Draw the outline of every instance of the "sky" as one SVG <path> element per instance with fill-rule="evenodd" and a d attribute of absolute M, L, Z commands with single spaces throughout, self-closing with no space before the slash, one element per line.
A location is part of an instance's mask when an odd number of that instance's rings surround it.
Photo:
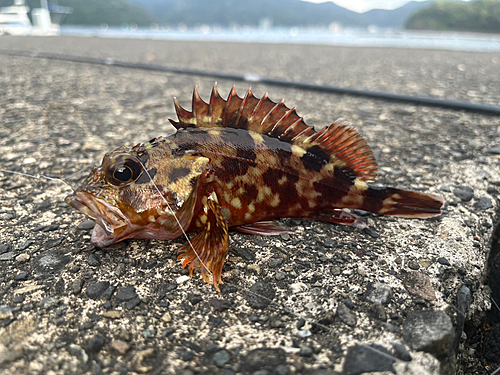
<path fill-rule="evenodd" d="M 362 13 L 372 9 L 396 9 L 411 1 L 409 0 L 335 0 L 331 1 L 338 5 L 351 10 Z M 317 3 L 322 3 L 328 0 L 304 0 L 307 1 Z M 417 1 L 424 1 L 422 0 L 414 0 Z"/>

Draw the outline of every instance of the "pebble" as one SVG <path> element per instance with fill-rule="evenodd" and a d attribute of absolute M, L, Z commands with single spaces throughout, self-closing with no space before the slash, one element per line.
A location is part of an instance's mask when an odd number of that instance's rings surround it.
<path fill-rule="evenodd" d="M 11 307 L 6 305 L 2 305 L 1 307 L 0 305 L 0 319 L 10 319 L 12 316 L 12 309 Z M 0 362 L 1 364 L 1 360 Z"/>
<path fill-rule="evenodd" d="M 255 371 L 262 370 L 267 370 L 273 372 L 277 367 L 281 365 L 286 366 L 286 353 L 283 349 L 279 348 L 260 348 L 249 351 L 247 355 L 242 358 L 242 368 L 245 369 L 245 372 L 251 373 Z"/>
<path fill-rule="evenodd" d="M 135 298 L 131 300 L 126 302 L 125 307 L 127 310 L 131 310 L 140 305 L 141 301 L 140 298 Z"/>
<path fill-rule="evenodd" d="M 297 332 L 297 336 L 301 337 L 302 338 L 306 338 L 311 336 L 312 334 L 313 333 L 309 330 L 300 330 Z"/>
<path fill-rule="evenodd" d="M 357 319 L 356 314 L 351 311 L 347 306 L 343 304 L 339 304 L 338 308 L 337 309 L 337 315 L 340 319 L 343 322 L 349 326 L 353 327 L 357 324 Z"/>
<path fill-rule="evenodd" d="M 293 294 L 295 294 L 308 290 L 308 286 L 304 283 L 300 282 L 296 283 L 294 283 L 290 285 L 290 288 Z"/>
<path fill-rule="evenodd" d="M 225 350 L 220 350 L 214 354 L 213 359 L 216 366 L 220 368 L 224 367 L 226 364 L 230 359 L 230 354 Z"/>
<path fill-rule="evenodd" d="M 118 319 L 122 317 L 123 312 L 122 311 L 110 310 L 112 311 L 107 311 L 102 314 L 103 317 L 110 319 Z"/>
<path fill-rule="evenodd" d="M 13 260 L 16 254 L 14 253 L 16 252 L 9 252 L 1 254 L 0 255 L 0 261 L 6 261 Z"/>
<path fill-rule="evenodd" d="M 74 279 L 72 283 L 72 288 L 73 294 L 77 295 L 78 294 L 81 292 L 84 282 L 83 279 Z"/>
<path fill-rule="evenodd" d="M 214 309 L 216 311 L 220 312 L 231 308 L 231 303 L 229 300 L 221 299 L 211 299 L 210 298 L 209 303 Z"/>
<path fill-rule="evenodd" d="M 96 225 L 94 221 L 88 220 L 79 224 L 76 228 L 76 230 L 84 231 L 88 231 L 92 230 L 95 226 Z"/>
<path fill-rule="evenodd" d="M 399 343 L 394 342 L 390 344 L 394 347 L 394 357 L 408 362 L 412 360 L 412 358 L 409 352 L 404 345 Z"/>
<path fill-rule="evenodd" d="M 40 301 L 40 304 L 39 304 L 42 309 L 50 310 L 58 306 L 60 302 L 61 301 L 57 298 L 48 296 L 50 297 L 46 297 Z"/>
<path fill-rule="evenodd" d="M 144 338 L 154 338 L 156 335 L 156 330 L 154 329 L 147 329 L 149 330 L 144 330 L 142 334 Z"/>
<path fill-rule="evenodd" d="M 115 297 L 117 303 L 120 303 L 128 301 L 138 297 L 138 296 L 134 287 L 122 287 L 117 289 Z"/>
<path fill-rule="evenodd" d="M 96 300 L 98 300 L 109 287 L 110 285 L 111 284 L 107 281 L 101 281 L 87 287 L 86 293 L 89 298 Z"/>
<path fill-rule="evenodd" d="M 451 266 L 450 262 L 448 261 L 449 260 L 443 257 L 439 257 L 437 260 L 437 262 L 443 265 L 447 266 Z"/>
<path fill-rule="evenodd" d="M 282 258 L 274 258 L 269 261 L 269 267 L 273 268 L 277 268 L 281 266 L 284 262 L 284 259 Z"/>
<path fill-rule="evenodd" d="M 363 345 L 351 346 L 348 350 L 345 359 L 343 370 L 343 374 L 361 374 L 375 372 L 384 372 L 397 374 L 393 366 L 396 361 L 397 360 L 392 358 L 392 354 L 383 346 L 374 344 L 365 344 Z"/>
<path fill-rule="evenodd" d="M 304 318 L 300 318 L 296 325 L 297 329 L 299 330 L 304 327 L 304 326 L 306 322 Z"/>
<path fill-rule="evenodd" d="M 11 249 L 11 245 L 9 244 L 0 243 L 0 254 L 2 254 L 9 251 Z"/>
<path fill-rule="evenodd" d="M 367 289 L 364 296 L 365 300 L 373 303 L 388 304 L 392 297 L 392 290 L 387 284 L 376 282 L 372 282 L 368 284 Z"/>
<path fill-rule="evenodd" d="M 481 210 L 485 210 L 493 207 L 493 204 L 491 199 L 487 197 L 483 197 L 474 203 L 474 207 L 477 209 Z"/>
<path fill-rule="evenodd" d="M 27 272 L 22 272 L 14 276 L 14 280 L 19 281 L 24 281 L 28 279 L 28 276 Z"/>
<path fill-rule="evenodd" d="M 467 186 L 456 186 L 454 190 L 453 191 L 454 195 L 458 198 L 462 200 L 460 201 L 466 202 L 470 201 L 474 196 L 474 190 L 471 188 Z"/>
<path fill-rule="evenodd" d="M 424 351 L 433 355 L 438 358 L 442 358 L 450 354 L 453 349 L 452 346 L 454 335 L 453 325 L 450 318 L 443 311 L 425 310 L 410 311 L 403 325 L 403 337 L 406 344 L 411 348 L 417 351 Z"/>
<path fill-rule="evenodd" d="M 91 338 L 87 347 L 87 351 L 91 352 L 92 353 L 97 353 L 101 350 L 105 343 L 105 339 L 103 335 L 99 334 L 96 334 Z"/>
<path fill-rule="evenodd" d="M 117 339 L 112 342 L 111 346 L 117 353 L 121 355 L 125 355 L 130 348 L 128 344 L 124 341 Z"/>
<path fill-rule="evenodd" d="M 281 281 L 285 279 L 287 276 L 288 275 L 284 272 L 277 272 L 275 276 L 275 278 L 277 281 Z"/>
<path fill-rule="evenodd" d="M 311 347 L 306 345 L 302 345 L 300 348 L 299 355 L 303 357 L 308 357 L 312 356 L 313 352 L 313 351 Z"/>
<path fill-rule="evenodd" d="M 269 284 L 265 282 L 256 282 L 250 289 L 246 296 L 248 304 L 253 308 L 258 309 L 262 309 L 266 307 L 271 303 L 275 296 L 275 291 L 273 287 Z"/>
<path fill-rule="evenodd" d="M 415 297 L 423 299 L 427 301 L 432 301 L 436 300 L 436 295 L 435 291 L 432 287 L 431 279 L 426 275 L 422 273 L 415 271 L 409 271 L 406 275 L 403 280 L 404 285 L 409 294 Z"/>
<path fill-rule="evenodd" d="M 189 279 L 190 281 L 190 276 L 184 275 L 182 276 L 181 276 L 176 279 L 176 283 L 180 285 L 188 281 Z"/>
<path fill-rule="evenodd" d="M 261 273 L 261 269 L 259 265 L 254 263 L 255 264 L 248 265 L 247 270 L 254 274 L 259 275 Z"/>
<path fill-rule="evenodd" d="M 375 318 L 384 322 L 388 321 L 387 320 L 387 316 L 384 308 L 382 304 L 378 303 L 373 303 L 370 309 L 370 310 L 372 314 Z"/>
<path fill-rule="evenodd" d="M 182 347 L 177 350 L 177 353 L 182 360 L 185 361 L 189 361 L 193 359 L 194 357 L 194 353 L 191 351 L 185 348 L 182 348 Z"/>
<path fill-rule="evenodd" d="M 486 151 L 486 153 L 496 155 L 500 155 L 500 146 L 496 146 L 496 147 L 491 148 Z"/>
<path fill-rule="evenodd" d="M 26 253 L 21 253 L 23 254 L 19 254 L 16 258 L 16 261 L 22 263 L 24 263 L 30 260 L 30 255 Z"/>
<path fill-rule="evenodd" d="M 100 264 L 100 262 L 97 256 L 93 253 L 91 253 L 88 258 L 88 259 L 87 263 L 91 266 L 94 267 L 98 267 Z"/>
<path fill-rule="evenodd" d="M 167 323 L 172 321 L 171 315 L 167 312 L 161 317 L 163 318 L 161 318 L 163 322 Z"/>
<path fill-rule="evenodd" d="M 350 309 L 353 309 L 355 306 L 351 298 L 347 298 L 340 301 L 342 302 L 342 303 Z"/>
<path fill-rule="evenodd" d="M 69 345 L 68 349 L 71 355 L 78 358 L 81 362 L 85 364 L 87 363 L 89 358 L 86 352 L 78 345 L 72 343 L 72 344 Z"/>

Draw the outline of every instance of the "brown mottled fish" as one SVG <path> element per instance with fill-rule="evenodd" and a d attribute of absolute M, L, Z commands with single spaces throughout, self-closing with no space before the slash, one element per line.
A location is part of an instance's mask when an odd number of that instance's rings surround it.
<path fill-rule="evenodd" d="M 103 247 L 129 238 L 169 240 L 180 236 L 185 232 L 199 232 L 179 249 L 179 259 L 184 258 L 183 267 L 189 266 L 190 273 L 201 266 L 202 277 L 218 289 L 223 266 L 228 254 L 228 228 L 254 234 L 271 235 L 288 232 L 268 220 L 287 217 L 303 218 L 363 227 L 363 222 L 343 208 L 359 209 L 379 214 L 413 218 L 429 218 L 440 214 L 444 199 L 437 196 L 392 188 L 369 187 L 366 183 L 375 180 L 378 167 L 371 149 L 361 135 L 347 122 L 341 119 L 317 132 L 283 102 L 275 103 L 266 94 L 259 100 L 250 91 L 241 99 L 233 87 L 226 101 L 220 96 L 215 85 L 208 104 L 203 101 L 195 87 L 191 112 L 184 110 L 174 98 L 178 121 L 170 120 L 177 130 L 173 135 L 153 139 L 147 143 L 121 147 L 105 155 L 100 166 L 94 168 L 83 184 L 71 195 L 66 198 L 67 203 L 96 222 L 91 241 L 96 246 Z"/>

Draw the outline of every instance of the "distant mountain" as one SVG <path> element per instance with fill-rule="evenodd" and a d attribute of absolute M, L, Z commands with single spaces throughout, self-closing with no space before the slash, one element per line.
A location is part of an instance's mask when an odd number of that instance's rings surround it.
<path fill-rule="evenodd" d="M 227 26 L 234 24 L 253 26 L 257 26 L 263 22 L 270 23 L 274 26 L 311 26 L 320 25 L 327 26 L 332 23 L 338 23 L 344 26 L 353 27 L 362 27 L 371 26 L 401 28 L 411 13 L 425 6 L 428 2 L 419 2 L 413 1 L 396 10 L 372 10 L 362 14 L 345 9 L 331 2 L 326 2 L 317 4 L 298 0 L 254 0 L 250 1 L 228 0 L 127 0 L 132 4 L 147 11 L 156 17 L 158 23 L 164 23 L 175 25 L 182 23 L 191 26 L 205 24 Z"/>
<path fill-rule="evenodd" d="M 362 14 L 370 25 L 375 25 L 380 27 L 397 28 L 404 28 L 406 20 L 414 13 L 419 10 L 430 5 L 428 1 L 422 2 L 412 1 L 399 8 L 394 10 L 390 10 L 374 9 L 369 11 Z"/>

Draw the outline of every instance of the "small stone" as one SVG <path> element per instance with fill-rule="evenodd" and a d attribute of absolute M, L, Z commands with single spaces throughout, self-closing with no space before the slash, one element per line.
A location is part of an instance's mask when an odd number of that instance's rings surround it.
<path fill-rule="evenodd" d="M 182 276 L 181 276 L 176 279 L 176 283 L 180 285 L 188 281 L 189 279 L 190 281 L 190 276 L 184 275 Z"/>
<path fill-rule="evenodd" d="M 91 266 L 94 267 L 98 267 L 100 264 L 100 262 L 96 255 L 93 253 L 91 253 L 88 258 L 88 259 L 87 263 Z"/>
<path fill-rule="evenodd" d="M 259 265 L 254 263 L 254 264 L 249 265 L 247 268 L 247 270 L 257 275 L 259 275 L 261 271 L 261 269 Z"/>
<path fill-rule="evenodd" d="M 74 279 L 72 283 L 72 288 L 73 294 L 77 295 L 78 294 L 81 292 L 84 282 L 83 279 Z"/>
<path fill-rule="evenodd" d="M 76 230 L 84 231 L 88 231 L 92 230 L 95 226 L 96 225 L 94 221 L 88 220 L 79 224 L 76 228 Z"/>
<path fill-rule="evenodd" d="M 255 309 L 262 309 L 266 307 L 271 303 L 275 296 L 275 291 L 273 287 L 269 284 L 264 282 L 256 282 L 250 289 L 246 296 L 248 304 Z"/>
<path fill-rule="evenodd" d="M 146 338 L 154 338 L 156 334 L 156 330 L 154 329 L 150 329 L 143 331 L 143 337 Z"/>
<path fill-rule="evenodd" d="M 123 312 L 122 311 L 110 310 L 112 311 L 107 311 L 102 314 L 103 317 L 110 319 L 118 319 L 122 317 Z"/>
<path fill-rule="evenodd" d="M 497 146 L 487 150 L 486 153 L 494 155 L 500 155 L 500 146 Z"/>
<path fill-rule="evenodd" d="M 384 308 L 382 304 L 378 303 L 374 303 L 373 305 L 372 303 L 371 310 L 370 308 L 373 317 L 384 322 L 388 321 L 387 320 L 387 316 Z"/>
<path fill-rule="evenodd" d="M 131 310 L 140 305 L 141 301 L 140 298 L 135 298 L 131 300 L 126 302 L 125 307 L 127 310 Z"/>
<path fill-rule="evenodd" d="M 216 366 L 220 368 L 224 367 L 224 366 L 230 359 L 230 354 L 225 350 L 220 350 L 214 354 L 213 359 Z"/>
<path fill-rule="evenodd" d="M 247 355 L 243 357 L 242 362 L 242 369 L 245 369 L 245 372 L 252 373 L 259 370 L 267 370 L 272 373 L 277 367 L 281 365 L 286 366 L 286 353 L 283 349 L 279 348 L 258 348 L 250 351 Z"/>
<path fill-rule="evenodd" d="M 300 330 L 297 332 L 297 336 L 301 337 L 302 338 L 306 338 L 311 336 L 312 334 L 313 333 L 309 330 Z"/>
<path fill-rule="evenodd" d="M 335 276 L 339 276 L 341 274 L 341 270 L 340 267 L 333 267 L 331 270 L 332 275 Z"/>
<path fill-rule="evenodd" d="M 98 300 L 109 287 L 110 285 L 111 284 L 107 281 L 102 281 L 91 285 L 87 288 L 86 293 L 89 298 L 96 300 Z"/>
<path fill-rule="evenodd" d="M 392 297 L 392 289 L 386 284 L 377 282 L 373 282 L 368 284 L 367 289 L 364 296 L 365 300 L 373 303 L 388 304 Z"/>
<path fill-rule="evenodd" d="M 92 353 L 97 353 L 101 350 L 105 343 L 105 339 L 103 335 L 99 334 L 97 334 L 91 338 L 88 345 L 87 350 L 88 351 Z"/>
<path fill-rule="evenodd" d="M 288 275 L 284 272 L 277 272 L 275 276 L 275 278 L 277 281 L 281 281 L 285 279 L 287 276 Z"/>
<path fill-rule="evenodd" d="M 344 363 L 343 374 L 361 374 L 373 372 L 384 372 L 397 374 L 392 364 L 396 363 L 396 359 L 392 359 L 392 354 L 387 349 L 380 345 L 372 344 L 365 344 L 361 345 L 358 345 L 348 348 L 347 354 Z"/>
<path fill-rule="evenodd" d="M 487 197 L 483 197 L 474 203 L 474 207 L 477 209 L 481 210 L 485 210 L 493 207 L 493 204 L 491 199 Z"/>
<path fill-rule="evenodd" d="M 273 268 L 277 268 L 281 266 L 284 262 L 284 259 L 282 258 L 274 258 L 269 261 L 269 267 Z"/>
<path fill-rule="evenodd" d="M 298 282 L 290 285 L 290 288 L 293 294 L 299 293 L 308 290 L 308 286 L 304 283 L 300 282 Z"/>
<path fill-rule="evenodd" d="M 172 321 L 171 315 L 167 312 L 161 317 L 163 318 L 161 318 L 163 322 L 168 323 Z"/>
<path fill-rule="evenodd" d="M 14 303 L 20 303 L 24 302 L 25 298 L 24 296 L 20 295 L 14 295 L 12 299 Z"/>
<path fill-rule="evenodd" d="M 50 310 L 58 306 L 60 301 L 58 298 L 54 297 L 46 297 L 40 301 L 40 307 L 43 309 Z"/>
<path fill-rule="evenodd" d="M 117 303 L 121 303 L 138 297 L 134 287 L 122 287 L 117 289 L 115 298 Z"/>
<path fill-rule="evenodd" d="M 337 315 L 340 319 L 343 322 L 349 326 L 353 327 L 355 326 L 357 322 L 357 318 L 355 313 L 351 312 L 351 311 L 348 307 L 343 304 L 339 304 L 338 308 L 337 309 Z"/>
<path fill-rule="evenodd" d="M 70 344 L 68 349 L 71 355 L 78 358 L 81 362 L 85 364 L 87 363 L 89 358 L 86 352 L 79 346 L 75 344 Z"/>
<path fill-rule="evenodd" d="M 451 266 L 450 262 L 448 261 L 449 260 L 443 257 L 439 257 L 437 260 L 438 263 L 446 266 Z"/>
<path fill-rule="evenodd" d="M 24 281 L 28 279 L 28 275 L 27 272 L 22 272 L 20 273 L 15 276 L 14 275 L 14 280 L 19 281 Z"/>
<path fill-rule="evenodd" d="M 403 335 L 405 343 L 411 348 L 417 351 L 424 351 L 433 355 L 437 358 L 443 358 L 450 354 L 453 349 L 454 333 L 453 325 L 448 315 L 441 311 L 427 310 L 422 310 L 418 311 L 411 311 L 403 325 Z"/>
<path fill-rule="evenodd" d="M 280 235 L 281 239 L 286 240 L 284 241 L 288 241 L 291 238 L 289 234 L 287 233 L 281 233 Z"/>
<path fill-rule="evenodd" d="M 114 349 L 117 353 L 121 355 L 125 355 L 130 348 L 128 344 L 124 341 L 117 339 L 119 340 L 114 340 L 111 345 L 112 349 Z"/>
<path fill-rule="evenodd" d="M 16 261 L 20 263 L 24 263 L 30 260 L 30 255 L 26 253 L 23 253 L 16 256 Z"/>
<path fill-rule="evenodd" d="M 303 357 L 308 357 L 312 356 L 313 352 L 312 348 L 306 345 L 302 345 L 300 348 L 299 355 Z"/>
<path fill-rule="evenodd" d="M 177 353 L 182 360 L 185 361 L 189 361 L 193 359 L 194 357 L 194 353 L 191 351 L 185 348 L 179 348 L 177 351 Z"/>
<path fill-rule="evenodd" d="M 299 330 L 304 327 L 304 326 L 306 322 L 304 318 L 300 318 L 296 325 L 297 329 Z"/>
<path fill-rule="evenodd" d="M 8 253 L 0 254 L 0 261 L 6 261 L 13 260 L 15 256 L 15 252 L 6 252 Z"/>
<path fill-rule="evenodd" d="M 86 321 L 79 326 L 79 330 L 82 331 L 84 331 L 92 328 L 94 324 L 91 320 L 87 320 L 89 321 Z"/>
<path fill-rule="evenodd" d="M 340 301 L 344 304 L 344 305 L 350 309 L 354 309 L 355 306 L 351 298 L 347 298 Z"/>
<path fill-rule="evenodd" d="M 409 271 L 404 278 L 403 282 L 408 293 L 415 297 L 423 299 L 427 301 L 432 301 L 436 300 L 436 296 L 435 291 L 432 287 L 431 279 L 426 275 L 422 273 L 415 271 Z"/>
<path fill-rule="evenodd" d="M 0 305 L 0 319 L 10 319 L 12 316 L 12 309 L 11 307 L 6 305 L 2 305 L 1 307 Z M 1 364 L 1 360 L 0 362 Z"/>
<path fill-rule="evenodd" d="M 403 344 L 397 343 L 394 342 L 390 344 L 394 347 L 394 356 L 397 358 L 408 362 L 412 360 L 412 358 L 409 352 Z"/>
<path fill-rule="evenodd" d="M 474 196 L 474 190 L 471 188 L 467 186 L 456 186 L 454 190 L 453 191 L 454 195 L 461 200 L 461 201 L 466 202 L 470 201 Z"/>
<path fill-rule="evenodd" d="M 209 302 L 209 304 L 213 307 L 215 311 L 223 311 L 231 308 L 231 303 L 229 300 L 221 299 L 210 299 Z"/>

